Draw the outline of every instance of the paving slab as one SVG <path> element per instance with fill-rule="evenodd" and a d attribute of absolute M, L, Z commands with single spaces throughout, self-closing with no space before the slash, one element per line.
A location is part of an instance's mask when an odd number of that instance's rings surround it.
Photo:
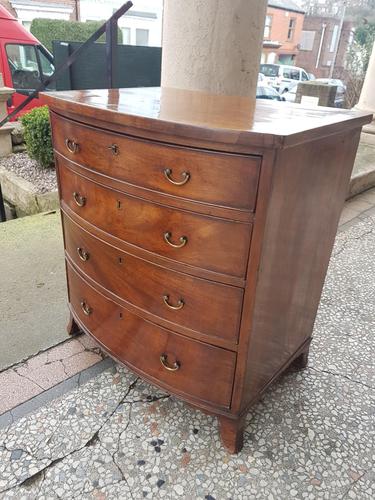
<path fill-rule="evenodd" d="M 29 357 L 62 341 L 67 339 L 66 328 L 68 316 L 63 246 L 59 211 L 17 219 L 0 224 L 0 274 L 1 278 L 0 297 L 0 308 L 1 312 L 0 331 L 1 346 L 0 353 L 0 370 Z"/>
<path fill-rule="evenodd" d="M 238 455 L 230 456 L 220 444 L 216 419 L 196 410 L 139 379 L 125 368 L 113 367 L 86 383 L 0 431 L 0 499 L 20 498 L 139 499 L 145 498 L 227 500 L 351 499 L 368 500 L 375 498 L 374 452 L 375 448 L 375 382 L 374 378 L 375 320 L 374 256 L 375 252 L 375 214 L 368 212 L 338 233 L 316 322 L 308 368 L 302 372 L 289 372 L 273 385 L 248 415 L 244 448 Z"/>

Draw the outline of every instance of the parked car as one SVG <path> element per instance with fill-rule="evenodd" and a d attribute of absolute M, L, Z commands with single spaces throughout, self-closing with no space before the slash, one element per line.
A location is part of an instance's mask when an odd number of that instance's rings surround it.
<path fill-rule="evenodd" d="M 337 86 L 337 89 L 335 99 L 335 107 L 339 108 L 343 108 L 345 105 L 345 101 L 346 87 L 345 83 L 341 80 L 339 79 L 319 78 L 315 80 L 318 82 L 324 83 L 328 85 Z"/>
<path fill-rule="evenodd" d="M 298 67 L 276 64 L 260 64 L 260 72 L 266 77 L 266 81 L 281 94 L 288 91 L 296 82 L 302 81 L 306 81 L 310 80 L 308 73 L 303 69 Z"/>
<path fill-rule="evenodd" d="M 281 101 L 285 101 L 284 97 L 279 94 L 274 88 L 264 83 L 258 84 L 256 94 L 256 99 L 263 99 Z"/>
<path fill-rule="evenodd" d="M 52 75 L 54 71 L 53 57 L 46 48 L 13 17 L 4 7 L 0 6 L 0 73 L 2 73 L 5 86 L 16 89 L 15 92 L 7 104 L 8 113 L 12 112 L 18 105 L 40 85 L 41 81 Z M 22 111 L 20 115 L 37 106 L 41 105 L 39 99 L 33 99 Z"/>
<path fill-rule="evenodd" d="M 316 81 L 319 82 L 325 83 L 331 85 L 336 85 L 345 89 L 346 91 L 346 85 L 343 81 L 339 79 L 327 78 L 317 78 Z"/>

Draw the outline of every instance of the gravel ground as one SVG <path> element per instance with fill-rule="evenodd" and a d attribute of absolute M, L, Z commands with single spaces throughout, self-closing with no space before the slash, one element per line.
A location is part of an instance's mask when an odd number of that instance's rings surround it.
<path fill-rule="evenodd" d="M 20 177 L 32 183 L 35 189 L 35 193 L 44 193 L 57 190 L 57 186 L 56 173 L 54 168 L 43 169 L 39 167 L 38 163 L 29 157 L 27 153 L 17 153 L 0 159 L 0 166 L 14 173 Z"/>

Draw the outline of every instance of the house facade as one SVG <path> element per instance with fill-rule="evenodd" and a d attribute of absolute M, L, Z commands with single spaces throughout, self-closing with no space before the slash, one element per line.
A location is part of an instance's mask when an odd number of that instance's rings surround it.
<path fill-rule="evenodd" d="M 0 5 L 4 6 L 5 8 L 21 22 L 26 29 L 30 29 L 31 23 L 34 18 L 44 18 L 70 20 L 77 20 L 79 16 L 79 0 L 66 0 L 62 1 L 56 0 L 0 0 Z"/>
<path fill-rule="evenodd" d="M 150 46 L 161 46 L 162 34 L 162 18 L 163 0 L 137 0 L 132 8 L 123 16 L 119 20 L 118 25 L 122 32 L 124 44 Z M 80 0 L 80 20 L 84 22 L 90 20 L 104 20 L 109 18 L 124 2 L 123 0 Z"/>
<path fill-rule="evenodd" d="M 1 4 L 29 30 L 33 18 L 43 18 L 86 21 L 93 20 L 105 21 L 123 4 L 125 0 L 0 0 Z M 162 18 L 163 0 L 137 0 L 136 5 L 119 19 L 119 27 L 123 33 L 123 44 L 151 46 L 161 46 L 162 34 Z"/>
<path fill-rule="evenodd" d="M 353 38 L 353 27 L 351 22 L 344 22 L 340 36 L 340 19 L 330 17 L 312 16 L 306 16 L 304 22 L 301 38 L 299 53 L 296 60 L 296 64 L 301 66 L 309 72 L 320 78 L 329 78 L 332 64 L 334 64 L 333 78 L 342 78 L 345 72 L 345 59 L 348 48 Z M 338 44 L 337 56 L 334 62 L 337 45 Z"/>
<path fill-rule="evenodd" d="M 293 0 L 269 0 L 268 5 L 265 23 L 263 49 L 261 59 L 261 63 L 277 63 L 294 65 L 299 51 L 299 47 L 304 19 L 304 11 Z"/>

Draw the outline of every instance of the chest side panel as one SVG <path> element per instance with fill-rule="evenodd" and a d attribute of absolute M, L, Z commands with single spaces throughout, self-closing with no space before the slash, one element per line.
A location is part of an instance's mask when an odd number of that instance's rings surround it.
<path fill-rule="evenodd" d="M 272 185 L 265 223 L 252 318 L 247 325 L 247 331 L 240 330 L 242 339 L 248 336 L 248 345 L 243 344 L 242 361 L 247 368 L 242 387 L 237 386 L 234 391 L 238 409 L 247 407 L 271 381 L 290 363 L 300 347 L 311 338 L 314 323 L 340 216 L 347 192 L 349 180 L 359 141 L 360 129 L 348 133 L 328 137 L 279 152 L 274 163 Z M 244 314 L 248 314 L 246 296 Z"/>

